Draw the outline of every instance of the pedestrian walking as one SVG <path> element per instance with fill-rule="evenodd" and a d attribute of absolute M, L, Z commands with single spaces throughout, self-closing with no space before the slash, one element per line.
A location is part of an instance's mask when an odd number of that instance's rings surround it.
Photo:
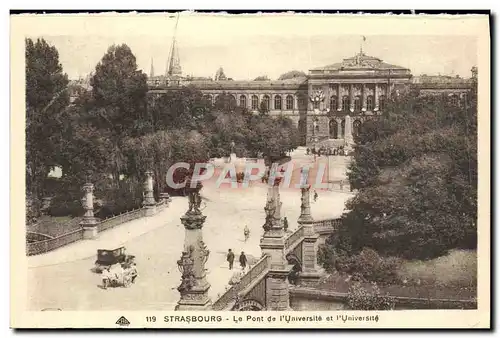
<path fill-rule="evenodd" d="M 318 195 L 316 190 L 314 190 L 314 195 L 313 196 L 314 202 L 316 202 L 318 198 Z"/>
<path fill-rule="evenodd" d="M 247 263 L 247 259 L 243 251 L 242 251 L 239 258 L 240 265 L 243 271 L 246 269 Z"/>
<path fill-rule="evenodd" d="M 228 252 L 227 256 L 227 260 L 229 264 L 229 270 L 232 270 L 233 269 L 233 265 L 235 256 L 231 249 L 229 249 Z"/>
<path fill-rule="evenodd" d="M 284 217 L 283 224 L 283 228 L 286 233 L 288 229 L 288 222 L 287 217 Z"/>
<path fill-rule="evenodd" d="M 250 232 L 250 231 L 247 225 L 245 225 L 244 232 L 245 243 L 249 238 Z"/>

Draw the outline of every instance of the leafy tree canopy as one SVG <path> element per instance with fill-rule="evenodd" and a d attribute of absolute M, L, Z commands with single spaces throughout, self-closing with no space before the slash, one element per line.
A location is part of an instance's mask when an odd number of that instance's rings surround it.
<path fill-rule="evenodd" d="M 296 78 L 306 77 L 307 76 L 303 71 L 291 70 L 293 71 L 289 71 L 279 76 L 278 80 L 284 80 Z"/>
<path fill-rule="evenodd" d="M 378 119 L 366 122 L 360 134 L 348 175 L 351 185 L 359 191 L 347 205 L 348 212 L 344 214 L 339 236 L 333 245 L 336 249 L 354 253 L 358 252 L 364 247 L 370 247 L 384 254 L 410 258 L 427 259 L 439 256 L 454 248 L 475 248 L 477 228 L 477 105 L 475 89 L 468 92 L 467 107 L 452 105 L 448 96 L 419 96 L 417 92 L 393 97 L 385 114 Z"/>

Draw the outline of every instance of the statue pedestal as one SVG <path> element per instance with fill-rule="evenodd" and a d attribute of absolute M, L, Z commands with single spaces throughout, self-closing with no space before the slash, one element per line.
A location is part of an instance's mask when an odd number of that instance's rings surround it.
<path fill-rule="evenodd" d="M 155 215 L 157 213 L 157 209 L 156 204 L 154 205 L 145 205 L 144 208 L 144 214 L 147 218 L 148 217 Z"/>
<path fill-rule="evenodd" d="M 299 283 L 301 286 L 310 287 L 317 285 L 323 275 L 321 272 L 316 271 L 310 272 L 304 271 L 300 273 L 299 278 Z"/>
<path fill-rule="evenodd" d="M 211 310 L 212 303 L 208 295 L 208 291 L 211 285 L 206 282 L 205 285 L 197 285 L 191 289 L 185 294 L 181 294 L 181 298 L 178 302 L 175 308 L 175 311 L 204 311 Z"/>
<path fill-rule="evenodd" d="M 210 252 L 203 241 L 202 228 L 206 218 L 197 208 L 199 207 L 196 202 L 202 200 L 194 198 L 196 196 L 190 196 L 195 202 L 190 208 L 188 212 L 181 217 L 181 221 L 185 228 L 184 250 L 181 259 L 177 263 L 182 274 L 181 279 L 181 284 L 178 289 L 180 295 L 180 299 L 175 309 L 177 311 L 199 311 L 210 310 L 212 304 L 207 292 L 210 288 L 210 285 L 206 279 L 206 275 L 205 264 L 208 259 Z M 198 192 L 194 192 L 191 194 L 198 194 Z"/>
<path fill-rule="evenodd" d="M 83 230 L 83 238 L 86 239 L 93 239 L 97 238 L 98 232 L 97 224 L 97 220 L 93 217 L 87 217 L 89 218 L 84 218 L 80 224 Z"/>
<path fill-rule="evenodd" d="M 86 239 L 96 239 L 98 234 L 98 231 L 97 226 L 94 226 L 90 227 L 83 227 L 83 238 Z"/>

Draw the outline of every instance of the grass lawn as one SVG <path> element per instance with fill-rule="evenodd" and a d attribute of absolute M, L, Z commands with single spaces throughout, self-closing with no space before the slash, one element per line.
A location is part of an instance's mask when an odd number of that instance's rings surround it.
<path fill-rule="evenodd" d="M 44 215 L 39 218 L 37 224 L 28 227 L 27 230 L 51 236 L 56 237 L 75 230 L 81 227 L 79 224 L 81 220 L 80 216 L 75 218 L 68 216 L 59 217 L 55 217 Z"/>
<path fill-rule="evenodd" d="M 394 296 L 421 298 L 448 299 L 467 300 L 477 298 L 477 255 L 476 251 L 454 250 L 447 255 L 428 261 L 405 261 L 397 272 L 403 282 L 397 285 L 380 286 L 381 292 Z M 346 274 L 334 273 L 322 282 L 317 288 L 321 289 L 347 293 L 352 282 Z M 370 289 L 370 283 L 366 283 L 365 288 Z"/>

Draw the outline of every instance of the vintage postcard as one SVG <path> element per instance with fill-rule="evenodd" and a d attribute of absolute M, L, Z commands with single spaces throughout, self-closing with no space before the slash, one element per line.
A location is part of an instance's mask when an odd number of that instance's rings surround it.
<path fill-rule="evenodd" d="M 490 328 L 490 30 L 488 15 L 349 15 L 280 13 L 234 15 L 226 13 L 165 12 L 119 14 L 111 12 L 96 14 L 11 15 L 11 187 L 11 328 Z"/>

